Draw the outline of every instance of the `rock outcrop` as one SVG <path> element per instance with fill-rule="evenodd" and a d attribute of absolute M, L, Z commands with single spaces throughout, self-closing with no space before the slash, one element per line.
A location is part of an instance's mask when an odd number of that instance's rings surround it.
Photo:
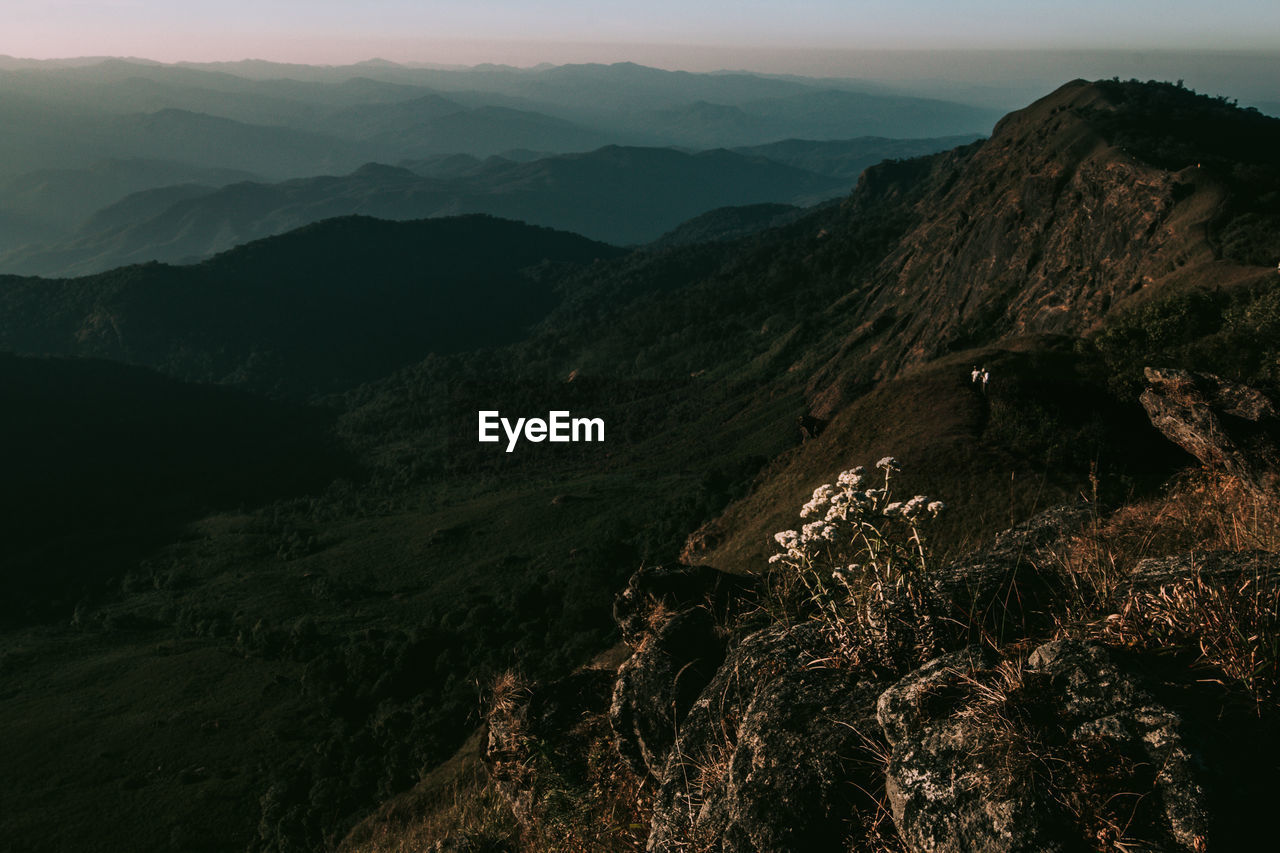
<path fill-rule="evenodd" d="M 610 710 L 610 718 L 620 754 L 637 774 L 659 776 L 677 736 L 681 721 L 723 661 L 726 640 L 708 609 L 696 607 L 673 614 L 655 628 L 619 669 Z"/>
<path fill-rule="evenodd" d="M 941 657 L 903 678 L 879 697 L 878 716 L 891 748 L 886 788 L 895 823 L 909 850 L 938 853 L 1084 850 L 1088 839 L 1124 841 L 1126 831 L 1161 850 L 1197 852 L 1206 848 L 1209 821 L 1205 793 L 1198 780 L 1197 753 L 1187 742 L 1181 717 L 1146 691 L 1133 665 L 1121 666 L 1100 644 L 1063 640 L 1039 646 L 1021 667 L 1016 661 L 1001 662 L 989 651 L 966 650 Z M 1141 804 L 1116 802 L 1128 795 Z"/>
<path fill-rule="evenodd" d="M 747 589 L 747 583 L 704 568 L 641 571 L 619 598 L 615 614 L 636 652 L 617 674 L 610 715 L 619 750 L 656 787 L 646 849 L 659 853 L 693 848 L 721 853 L 847 853 L 899 844 L 911 853 L 1080 851 L 1126 847 L 1184 853 L 1230 848 L 1260 835 L 1257 782 L 1280 765 L 1280 741 L 1267 721 L 1242 711 L 1225 730 L 1217 720 L 1224 707 L 1185 667 L 1138 647 L 1069 638 L 997 648 L 958 632 L 951 640 L 961 646 L 890 679 L 834 658 L 821 622 L 762 624 L 740 619 L 729 632 L 711 612 Z M 957 614 L 965 609 L 1003 606 L 1031 636 L 1051 637 L 1050 615 L 1064 579 L 1032 571 L 1044 548 L 1086 525 L 1092 511 L 1087 506 L 1068 506 L 1049 511 L 1000 535 L 991 545 L 932 574 L 931 594 Z M 1216 584 L 1280 575 L 1280 559 L 1275 554 L 1214 552 L 1147 560 L 1134 571 L 1126 596 L 1159 589 L 1194 575 Z"/>
<path fill-rule="evenodd" d="M 1141 292 L 1199 280 L 1261 280 L 1270 270 L 1232 267 L 1222 261 L 1206 234 L 1225 208 L 1228 190 L 1222 177 L 1209 168 L 1161 168 L 1144 161 L 1106 131 L 1110 119 L 1124 107 L 1124 86 L 1076 80 L 1001 120 L 982 146 L 940 154 L 923 180 L 929 189 L 915 207 L 921 218 L 880 265 L 868 289 L 849 300 L 851 330 L 843 350 L 811 383 L 810 399 L 825 400 L 831 384 L 850 368 L 848 354 L 857 353 L 854 382 L 892 377 L 911 366 L 984 339 L 1044 333 L 1080 335 Z M 864 174 L 864 183 L 877 178 L 877 166 Z M 818 408 L 821 416 L 835 409 L 829 404 Z"/>
<path fill-rule="evenodd" d="M 1280 554 L 1264 551 L 1209 551 L 1185 553 L 1158 558 L 1150 558 L 1140 561 L 1128 577 L 1123 591 L 1129 595 L 1154 590 L 1197 577 L 1212 583 L 1231 583 L 1242 584 L 1246 582 L 1273 584 L 1280 583 Z"/>
<path fill-rule="evenodd" d="M 773 626 L 748 635 L 727 656 L 722 666 L 683 721 L 678 739 L 660 776 L 648 844 L 649 851 L 675 851 L 693 839 L 705 849 L 733 853 L 846 851 L 860 830 L 860 814 L 875 815 L 876 804 L 870 793 L 881 784 L 872 749 L 878 740 L 873 704 L 882 686 L 820 662 L 823 642 L 815 622 L 796 626 Z"/>
<path fill-rule="evenodd" d="M 1207 468 L 1234 476 L 1256 489 L 1265 489 L 1273 484 L 1280 473 L 1280 416 L 1271 400 L 1256 389 L 1230 382 L 1212 374 L 1195 373 L 1177 369 L 1147 367 L 1144 372 L 1149 386 L 1142 394 L 1140 400 L 1154 426 L 1173 442 L 1201 461 Z"/>
<path fill-rule="evenodd" d="M 634 652 L 618 671 L 609 715 L 620 754 L 637 774 L 660 776 L 686 713 L 716 672 L 723 659 L 728 636 L 721 627 L 754 593 L 754 580 L 728 575 L 708 567 L 647 567 L 635 573 L 614 602 L 614 617 L 625 641 Z"/>
<path fill-rule="evenodd" d="M 1052 603 L 1062 584 L 1061 578 L 1047 570 L 1042 556 L 1046 548 L 1082 529 L 1094 516 L 1096 509 L 1082 502 L 1050 509 L 997 535 L 991 544 L 929 574 L 931 596 L 954 624 L 970 625 L 970 641 L 979 641 L 981 631 L 994 638 L 1013 633 L 1023 636 L 1046 627 L 1052 620 Z"/>

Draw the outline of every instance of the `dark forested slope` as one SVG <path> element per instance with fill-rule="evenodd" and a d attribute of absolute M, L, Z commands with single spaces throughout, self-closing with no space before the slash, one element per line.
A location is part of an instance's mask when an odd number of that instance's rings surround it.
<path fill-rule="evenodd" d="M 538 265 L 582 264 L 617 255 L 620 250 L 573 235 L 485 217 L 397 223 L 355 217 L 324 222 L 281 237 L 250 244 L 194 266 L 138 265 L 75 280 L 0 278 L 0 346 L 19 353 L 94 356 L 151 366 L 181 378 L 210 382 L 231 382 L 270 392 L 293 395 L 338 390 L 381 375 L 433 352 L 447 352 L 509 342 L 555 305 L 556 297 L 543 276 L 525 271 Z"/>

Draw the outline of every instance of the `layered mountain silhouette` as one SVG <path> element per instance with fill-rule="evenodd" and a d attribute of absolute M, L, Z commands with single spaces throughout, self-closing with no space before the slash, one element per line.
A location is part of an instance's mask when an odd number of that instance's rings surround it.
<path fill-rule="evenodd" d="M 754 75 L 671 72 L 630 64 L 561 66 L 526 70 L 492 67 L 456 70 L 367 65 L 321 69 L 263 63 L 227 63 L 210 66 L 168 65 L 114 59 L 73 63 L 13 63 L 0 70 L 0 116 L 10 131 L 0 143 L 0 179 L 43 168 L 80 168 L 109 157 L 145 157 L 183 161 L 199 167 L 235 168 L 274 178 L 347 171 L 363 163 L 458 152 L 482 156 L 520 148 L 555 153 L 589 150 L 606 144 L 713 147 L 764 143 L 790 137 L 826 139 L 870 135 L 921 137 L 986 132 L 999 115 L 990 109 L 857 89 L 857 83 Z"/>
<path fill-rule="evenodd" d="M 836 90 L 820 90 L 731 104 L 702 101 L 643 114 L 643 128 L 679 144 L 701 147 L 713 145 L 757 145 L 785 138 L 836 139 L 860 136 L 913 137 L 985 132 L 990 125 L 989 116 L 980 110 L 948 102 L 885 96 Z"/>
<path fill-rule="evenodd" d="M 107 159 L 84 168 L 39 170 L 14 177 L 0 186 L 0 207 L 15 224 L 21 223 L 23 231 L 0 230 L 0 252 L 25 244 L 51 242 L 72 233 L 96 212 L 132 194 L 163 187 L 192 184 L 209 188 L 255 179 L 256 175 L 243 171 L 199 167 L 176 161 L 133 159 Z"/>
<path fill-rule="evenodd" d="M 620 244 L 649 242 L 681 221 L 710 208 L 746 203 L 810 201 L 842 193 L 845 182 L 769 161 L 720 150 L 691 156 L 671 150 L 609 147 L 584 155 L 565 155 L 526 163 L 494 158 L 465 175 L 449 179 L 422 177 L 407 169 L 369 164 L 343 177 L 306 178 L 272 185 L 242 182 L 218 189 L 178 187 L 132 196 L 96 214 L 69 245 L 10 252 L 0 260 L 0 270 L 74 275 L 146 260 L 177 262 L 206 257 L 239 244 L 335 216 L 357 214 L 389 219 L 415 219 L 462 213 L 486 213 L 581 233 L 594 239 Z"/>
<path fill-rule="evenodd" d="M 189 169 L 190 182 L 140 191 L 94 212 L 69 240 L 13 248 L 0 255 L 0 270 L 20 274 L 63 275 L 87 274 L 142 261 L 186 262 L 329 217 L 358 214 L 390 219 L 412 219 L 464 213 L 486 213 L 570 231 L 617 245 L 647 243 L 687 219 L 714 208 L 764 203 L 809 204 L 845 193 L 862 169 L 890 156 L 910 156 L 946 148 L 951 139 L 898 140 L 861 138 L 826 142 L 791 140 L 758 148 L 685 153 L 669 149 L 607 147 L 587 153 L 521 160 L 460 155 L 406 161 L 408 169 L 369 163 L 345 176 L 307 178 L 272 184 L 238 181 L 228 186 L 227 173 Z M 51 177 L 43 173 L 12 182 L 16 186 L 50 188 Z M 154 182 L 158 167 L 137 178 Z M 69 171 L 63 179 L 68 184 L 82 175 Z"/>

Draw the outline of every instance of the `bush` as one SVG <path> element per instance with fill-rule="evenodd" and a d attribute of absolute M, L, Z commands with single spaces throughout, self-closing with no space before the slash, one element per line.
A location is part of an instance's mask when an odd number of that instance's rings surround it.
<path fill-rule="evenodd" d="M 922 529 L 945 505 L 919 494 L 906 501 L 893 500 L 892 477 L 901 467 L 893 457 L 884 457 L 875 465 L 884 475 L 879 485 L 870 487 L 867 471 L 860 466 L 840 473 L 835 484 L 820 485 L 800 511 L 801 518 L 815 518 L 795 530 L 785 530 L 774 535 L 780 551 L 770 558 L 772 599 L 783 607 L 778 616 L 786 619 L 786 611 L 820 620 L 837 657 L 851 664 L 899 673 L 934 657 L 941 648 L 932 603 L 923 578 L 930 562 Z"/>

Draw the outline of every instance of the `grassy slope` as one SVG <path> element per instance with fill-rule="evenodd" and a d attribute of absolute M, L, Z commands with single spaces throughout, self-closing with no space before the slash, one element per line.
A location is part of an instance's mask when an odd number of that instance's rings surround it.
<path fill-rule="evenodd" d="M 192 849 L 236 849 L 257 832 L 259 797 L 271 786 L 316 773 L 332 773 L 358 790 L 350 797 L 301 792 L 302 803 L 319 802 L 325 814 L 306 807 L 296 821 L 268 819 L 271 841 L 313 846 L 366 798 L 404 785 L 375 766 L 369 782 L 355 782 L 360 756 L 338 756 L 332 766 L 313 764 L 307 756 L 369 737 L 366 759 L 380 764 L 388 718 L 408 712 L 415 743 L 400 743 L 403 774 L 445 758 L 476 720 L 476 679 L 511 665 L 549 673 L 590 655 L 608 641 L 610 597 L 645 551 L 671 550 L 703 514 L 705 464 L 771 456 L 789 444 L 797 394 L 753 404 L 751 389 L 715 401 L 689 429 L 703 439 L 673 442 L 669 432 L 611 439 L 598 452 L 560 463 L 536 457 L 456 460 L 453 476 L 396 490 L 393 503 L 336 489 L 317 499 L 283 502 L 254 513 L 214 516 L 189 529 L 183 540 L 153 554 L 112 592 L 82 603 L 73 626 L 11 631 L 3 636 L 4 708 L 0 714 L 10 771 L 3 831 L 32 850 L 63 850 L 71 838 L 93 838 L 99 849 L 160 849 L 180 835 Z M 421 632 L 427 679 L 420 669 L 405 674 L 402 696 L 369 696 L 415 629 Z M 375 656 L 374 670 L 325 675 L 325 666 L 366 652 Z M 665 410 L 672 399 L 660 393 L 644 405 Z M 168 818 L 153 825 L 140 814 L 153 808 Z M 148 824 L 147 836 L 132 834 L 139 822 Z"/>

